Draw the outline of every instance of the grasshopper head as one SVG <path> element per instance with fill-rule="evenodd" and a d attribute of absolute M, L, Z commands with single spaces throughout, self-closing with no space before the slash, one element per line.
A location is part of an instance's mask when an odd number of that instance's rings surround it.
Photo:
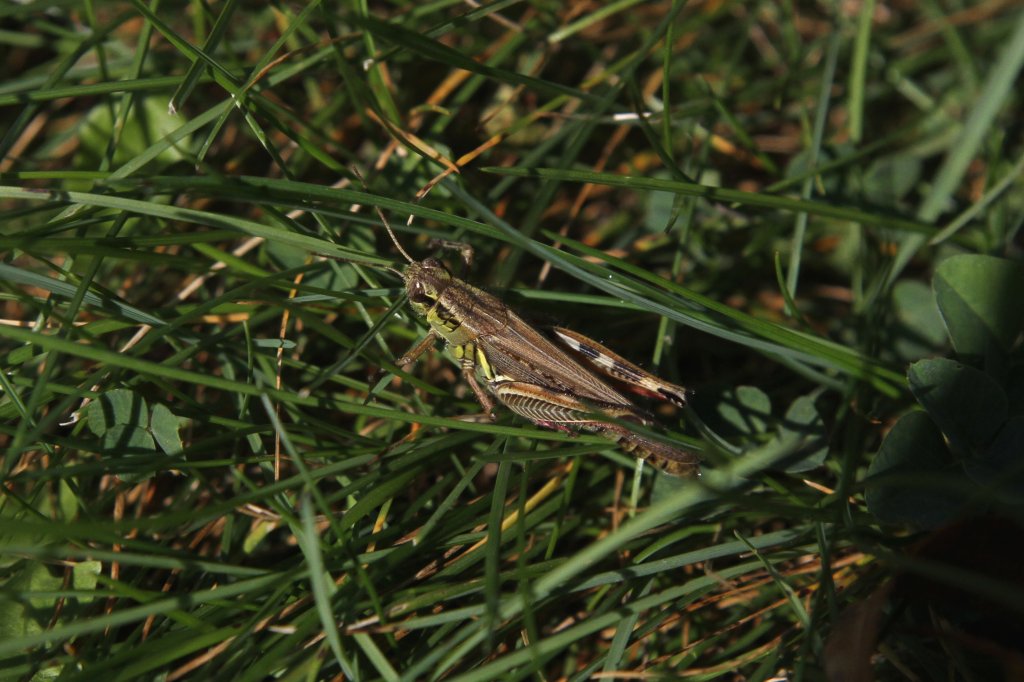
<path fill-rule="evenodd" d="M 410 304 L 417 314 L 425 317 L 428 311 L 436 304 L 439 297 L 452 283 L 452 275 L 441 262 L 432 258 L 419 262 L 412 262 L 405 268 L 404 277 Z"/>

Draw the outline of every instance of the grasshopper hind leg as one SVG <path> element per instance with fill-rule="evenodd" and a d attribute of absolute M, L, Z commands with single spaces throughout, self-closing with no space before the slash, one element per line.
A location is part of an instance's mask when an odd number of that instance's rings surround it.
<path fill-rule="evenodd" d="M 604 425 L 601 429 L 606 437 L 613 439 L 622 450 L 644 460 L 657 469 L 667 474 L 678 477 L 700 477 L 700 458 L 695 454 L 685 450 L 678 449 L 611 425 Z"/>
<path fill-rule="evenodd" d="M 676 448 L 637 434 L 624 427 L 594 419 L 594 411 L 622 420 L 644 422 L 637 415 L 637 410 L 629 405 L 591 405 L 570 394 L 523 382 L 497 380 L 490 385 L 500 401 L 516 413 L 530 420 L 538 426 L 555 430 L 571 432 L 575 429 L 584 429 L 595 432 L 613 441 L 624 451 L 647 461 L 656 468 L 670 475 L 681 477 L 695 477 L 700 475 L 699 458 L 694 453 Z"/>

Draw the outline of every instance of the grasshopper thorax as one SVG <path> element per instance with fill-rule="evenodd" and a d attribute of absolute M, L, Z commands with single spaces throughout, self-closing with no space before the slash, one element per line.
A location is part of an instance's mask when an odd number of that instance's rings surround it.
<path fill-rule="evenodd" d="M 453 281 L 452 275 L 440 261 L 432 258 L 428 258 L 421 262 L 410 262 L 406 267 L 403 274 L 410 304 L 416 313 L 422 316 L 426 316 L 429 310 L 434 307 L 440 297 Z"/>

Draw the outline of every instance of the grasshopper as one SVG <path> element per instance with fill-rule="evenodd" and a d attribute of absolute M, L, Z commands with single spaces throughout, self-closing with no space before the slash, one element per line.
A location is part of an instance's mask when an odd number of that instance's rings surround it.
<path fill-rule="evenodd" d="M 685 407 L 688 389 L 668 383 L 626 360 L 600 344 L 576 332 L 556 327 L 553 331 L 558 340 L 583 361 L 579 361 L 527 323 L 498 298 L 454 276 L 437 258 L 416 261 L 404 250 L 381 210 L 377 211 L 397 249 L 408 262 L 401 274 L 412 309 L 430 325 L 429 334 L 395 362 L 404 369 L 442 338 L 460 364 L 462 376 L 487 414 L 494 420 L 495 398 L 515 413 L 542 427 L 569 432 L 587 430 L 603 435 L 616 443 L 622 450 L 644 459 L 662 471 L 677 476 L 699 476 L 699 459 L 694 453 L 681 450 L 635 433 L 622 423 L 652 424 L 652 417 L 596 375 L 595 370 L 619 381 L 635 390 Z M 442 246 L 459 249 L 468 270 L 472 260 L 471 246 L 443 241 Z M 481 386 L 478 374 L 491 394 Z"/>

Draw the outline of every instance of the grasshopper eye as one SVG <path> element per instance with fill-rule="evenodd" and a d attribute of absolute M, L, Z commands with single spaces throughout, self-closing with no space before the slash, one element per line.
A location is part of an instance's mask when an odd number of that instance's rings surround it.
<path fill-rule="evenodd" d="M 432 303 L 432 301 L 421 282 L 414 281 L 408 285 L 408 291 L 409 299 L 414 303 L 425 305 Z"/>

